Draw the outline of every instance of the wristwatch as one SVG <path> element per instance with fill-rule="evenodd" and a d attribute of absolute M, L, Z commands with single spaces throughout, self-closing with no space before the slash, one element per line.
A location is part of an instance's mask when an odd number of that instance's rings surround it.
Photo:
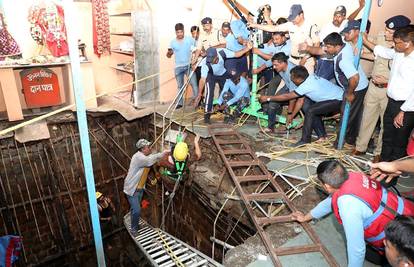
<path fill-rule="evenodd" d="M 267 100 L 267 102 L 270 102 L 270 97 L 268 97 Z"/>

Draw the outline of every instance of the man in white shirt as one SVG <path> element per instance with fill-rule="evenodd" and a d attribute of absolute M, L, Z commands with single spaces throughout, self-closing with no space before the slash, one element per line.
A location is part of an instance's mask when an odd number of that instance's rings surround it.
<path fill-rule="evenodd" d="M 264 31 L 275 32 L 289 32 L 291 43 L 291 50 L 290 61 L 296 65 L 301 65 L 305 67 L 311 75 L 314 73 L 315 61 L 313 57 L 308 53 L 299 50 L 299 44 L 306 42 L 309 46 L 319 46 L 320 41 L 319 36 L 319 30 L 317 25 L 308 23 L 305 19 L 303 10 L 301 5 L 296 4 L 291 6 L 290 13 L 288 18 L 289 22 L 283 24 L 277 25 L 262 25 L 251 23 L 248 24 L 248 28 L 249 27 L 260 29 Z"/>
<path fill-rule="evenodd" d="M 381 156 L 381 160 L 388 161 L 399 159 L 406 156 L 406 149 L 410 134 L 414 127 L 414 26 L 410 25 L 394 32 L 393 39 L 395 45 L 394 49 L 372 44 L 364 34 L 364 43 L 368 48 L 373 49 L 375 56 L 393 60 L 387 92 L 388 102 L 384 116 L 384 127 L 383 142 Z"/>

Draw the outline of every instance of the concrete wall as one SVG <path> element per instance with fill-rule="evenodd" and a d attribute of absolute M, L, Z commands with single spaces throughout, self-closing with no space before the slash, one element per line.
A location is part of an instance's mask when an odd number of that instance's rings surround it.
<path fill-rule="evenodd" d="M 190 34 L 189 30 L 192 25 L 198 25 L 201 18 L 208 16 L 212 17 L 214 26 L 219 27 L 223 21 L 232 19 L 231 13 L 225 6 L 222 0 L 177 0 L 173 1 L 153 0 L 115 0 L 110 2 L 110 10 L 123 10 L 138 9 L 148 4 L 154 12 L 158 27 L 160 55 L 160 83 L 161 87 L 160 100 L 165 101 L 171 100 L 177 90 L 173 72 L 175 60 L 164 57 L 170 42 L 175 36 L 174 31 L 174 23 L 181 22 L 185 24 L 187 34 Z M 100 58 L 96 57 L 93 53 L 92 36 L 91 3 L 83 2 L 76 2 L 75 4 L 79 17 L 75 22 L 78 26 L 80 38 L 87 44 L 87 56 L 93 61 L 96 89 L 97 93 L 104 92 L 131 81 L 130 75 L 114 71 L 110 66 L 129 59 L 125 56 L 119 55 L 104 56 Z M 258 6 L 267 3 L 271 4 L 273 8 L 272 14 L 273 18 L 288 15 L 290 5 L 302 2 L 306 19 L 319 25 L 324 25 L 331 20 L 333 11 L 337 5 L 345 5 L 349 14 L 359 5 L 357 0 L 346 1 L 334 0 L 300 1 L 286 0 L 288 1 L 264 0 L 251 1 L 245 0 L 239 0 L 239 2 L 255 13 Z M 6 0 L 3 4 L 9 30 L 21 46 L 25 58 L 35 55 L 36 45 L 30 36 L 27 19 L 27 12 L 32 0 L 19 0 L 19 5 L 15 5 L 15 2 Z M 376 6 L 376 1 L 374 1 L 370 19 L 372 23 L 372 34 L 383 29 L 385 20 L 393 15 L 402 14 L 414 19 L 414 1 L 404 0 L 385 0 L 384 5 L 380 8 Z M 113 39 L 114 44 L 119 40 Z"/>

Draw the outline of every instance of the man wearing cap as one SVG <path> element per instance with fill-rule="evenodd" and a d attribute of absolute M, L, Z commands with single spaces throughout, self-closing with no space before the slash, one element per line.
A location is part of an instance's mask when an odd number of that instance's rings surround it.
<path fill-rule="evenodd" d="M 165 151 L 161 153 L 151 154 L 150 142 L 145 139 L 140 139 L 136 144 L 136 148 L 139 150 L 133 156 L 131 160 L 128 172 L 124 182 L 124 188 L 123 190 L 127 198 L 131 208 L 131 234 L 137 237 L 139 228 L 139 222 L 141 206 L 141 202 L 145 186 L 149 171 L 151 166 L 160 160 L 169 151 Z"/>
<path fill-rule="evenodd" d="M 354 52 L 352 46 L 347 42 L 343 42 L 341 35 L 338 33 L 331 33 L 323 40 L 324 48 L 318 47 L 311 47 L 304 43 L 300 45 L 301 49 L 309 52 L 315 55 L 328 55 L 334 58 L 334 71 L 337 82 L 344 89 L 344 99 L 351 103 L 350 111 L 349 115 L 345 140 L 348 144 L 354 146 L 359 132 L 363 110 L 363 104 L 368 85 L 368 80 L 360 64 L 357 70 L 354 64 L 355 58 Z M 354 23 L 350 21 L 347 27 L 354 27 Z M 343 100 L 343 105 L 346 103 Z"/>
<path fill-rule="evenodd" d="M 222 110 L 225 115 L 224 122 L 229 123 L 234 122 L 235 119 L 239 117 L 243 109 L 249 105 L 250 99 L 250 95 L 249 84 L 246 78 L 240 76 L 240 75 L 235 68 L 230 71 L 231 75 L 231 78 L 226 80 L 224 87 L 217 101 L 218 105 L 218 110 Z M 234 105 L 235 109 L 231 111 L 230 107 Z"/>
<path fill-rule="evenodd" d="M 297 4 L 293 4 L 290 9 L 290 13 L 288 18 L 289 22 L 283 24 L 277 25 L 260 25 L 252 23 L 249 24 L 249 27 L 257 28 L 265 31 L 274 32 L 280 31 L 283 32 L 289 32 L 291 43 L 291 52 L 290 59 L 294 64 L 298 65 L 302 65 L 307 68 L 309 73 L 314 73 L 315 60 L 310 54 L 299 50 L 299 44 L 306 42 L 311 45 L 319 46 L 319 30 L 316 25 L 312 25 L 305 20 L 304 13 L 301 5 Z"/>
<path fill-rule="evenodd" d="M 369 87 L 364 100 L 364 108 L 360 131 L 356 143 L 356 147 L 352 154 L 357 155 L 361 155 L 366 152 L 369 142 L 375 130 L 379 118 L 380 120 L 380 132 L 376 144 L 374 152 L 374 162 L 379 162 L 382 148 L 382 138 L 384 129 L 383 120 L 386 107 L 388 102 L 387 93 L 388 82 L 390 73 L 390 68 L 393 61 L 377 55 L 375 58 L 372 73 L 372 78 L 370 82 Z M 381 32 L 376 36 L 375 44 L 390 48 L 393 46 L 393 34 L 397 29 L 405 27 L 409 25 L 411 21 L 407 17 L 400 15 L 391 18 L 385 21 L 385 32 Z"/>
<path fill-rule="evenodd" d="M 215 47 L 220 45 L 218 30 L 213 28 L 212 21 L 211 17 L 206 17 L 201 20 L 202 27 L 202 31 L 200 32 L 199 39 L 197 43 L 197 49 L 196 49 L 192 64 L 194 68 L 196 66 L 196 62 L 198 58 L 202 52 L 207 50 L 210 47 Z"/>
<path fill-rule="evenodd" d="M 215 85 L 217 82 L 222 90 L 224 84 L 228 78 L 231 78 L 230 73 L 225 69 L 224 63 L 227 58 L 233 58 L 240 57 L 249 51 L 252 47 L 252 43 L 247 43 L 247 46 L 241 50 L 236 52 L 231 51 L 227 49 L 218 49 L 211 47 L 207 49 L 206 54 L 206 58 L 203 59 L 201 63 L 201 78 L 199 84 L 199 94 L 195 102 L 194 101 L 194 106 L 197 106 L 202 97 L 204 87 L 206 87 L 205 107 L 204 114 L 204 123 L 210 123 L 210 116 L 213 110 L 213 105 L 214 91 Z"/>
<path fill-rule="evenodd" d="M 219 43 L 222 44 L 226 43 L 226 38 L 230 33 L 231 35 L 231 30 L 230 23 L 226 21 L 222 23 L 221 30 L 218 31 L 218 35 Z"/>
<path fill-rule="evenodd" d="M 365 0 L 359 0 L 359 5 L 357 9 L 351 14 L 346 19 L 346 14 L 347 10 L 346 10 L 345 6 L 341 5 L 336 8 L 334 12 L 332 21 L 324 26 L 321 30 L 319 36 L 322 41 L 328 34 L 334 32 L 340 33 L 345 27 L 349 20 L 354 20 L 359 13 L 365 6 Z M 324 78 L 328 80 L 331 80 L 335 78 L 334 74 L 333 61 L 330 57 L 320 57 L 317 62 L 315 73 L 319 76 Z"/>
<path fill-rule="evenodd" d="M 177 23 L 175 26 L 176 38 L 170 42 L 170 47 L 166 55 L 169 59 L 175 53 L 175 76 L 179 93 L 184 84 L 184 76 L 187 75 L 187 78 L 191 72 L 190 63 L 192 53 L 192 49 L 195 45 L 195 41 L 192 37 L 184 36 L 184 25 L 181 23 Z M 194 101 L 198 94 L 198 86 L 196 76 L 194 73 L 191 77 L 189 77 L 193 93 L 193 99 Z M 182 93 L 179 99 L 179 103 L 177 108 L 183 107 L 184 97 L 185 93 Z"/>
<path fill-rule="evenodd" d="M 399 159 L 406 156 L 406 149 L 410 134 L 414 127 L 414 34 L 414 26 L 412 25 L 396 30 L 393 34 L 394 49 L 375 44 L 371 42 L 364 36 L 364 43 L 368 48 L 373 49 L 375 56 L 379 56 L 384 58 L 393 60 L 387 90 L 388 101 L 384 116 L 384 124 L 383 143 L 381 157 L 381 161 L 390 161 Z M 392 22 L 392 28 L 395 28 L 397 22 Z"/>

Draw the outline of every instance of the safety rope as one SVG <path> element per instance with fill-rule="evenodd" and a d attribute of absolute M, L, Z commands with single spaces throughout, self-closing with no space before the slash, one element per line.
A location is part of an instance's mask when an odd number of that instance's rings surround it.
<path fill-rule="evenodd" d="M 169 246 L 167 242 L 162 235 L 162 232 L 160 231 L 161 230 L 157 228 L 155 229 L 158 235 L 164 244 L 163 245 L 163 246 L 166 251 L 170 256 L 172 260 L 176 263 L 176 265 L 181 267 L 185 267 L 185 265 L 177 256 L 173 251 L 170 246 Z"/>

